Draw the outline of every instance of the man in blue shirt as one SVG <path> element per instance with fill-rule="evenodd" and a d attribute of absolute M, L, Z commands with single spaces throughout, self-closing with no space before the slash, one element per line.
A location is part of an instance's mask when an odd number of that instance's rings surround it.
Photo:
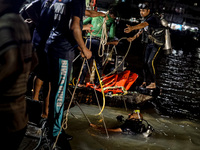
<path fill-rule="evenodd" d="M 49 133 L 50 138 L 54 140 L 58 135 L 61 128 L 63 115 L 64 103 L 65 98 L 65 94 L 69 79 L 72 63 L 73 58 L 74 60 L 74 51 L 75 47 L 79 46 L 80 50 L 88 60 L 92 56 L 91 52 L 85 45 L 82 37 L 83 17 L 85 14 L 85 0 L 79 1 L 81 0 L 56 0 L 56 1 L 51 9 L 54 11 L 54 15 L 53 28 L 47 41 L 45 50 L 47 54 L 49 74 L 50 76 L 51 89 L 49 103 L 49 113 L 48 117 Z M 65 135 L 63 130 L 60 136 Z"/>
<path fill-rule="evenodd" d="M 36 78 L 34 81 L 33 99 L 35 100 L 39 100 L 39 96 L 42 85 L 43 86 L 43 90 L 44 106 L 43 110 L 42 115 L 43 118 L 47 118 L 48 114 L 49 93 L 49 86 L 47 64 L 46 55 L 44 51 L 46 43 L 47 40 L 50 34 L 51 29 L 53 28 L 54 14 L 54 10 L 52 9 L 51 8 L 56 1 L 57 0 L 35 0 L 27 6 L 25 10 L 31 19 L 34 23 L 36 27 L 33 33 L 33 37 L 32 40 L 34 48 L 36 49 L 39 61 L 38 67 L 34 70 L 35 75 L 36 73 Z M 105 14 L 94 11 L 89 10 L 85 10 L 85 15 L 95 17 L 100 15 L 101 16 L 105 16 Z M 88 25 L 87 28 L 92 26 Z"/>
<path fill-rule="evenodd" d="M 39 62 L 37 66 L 33 71 L 36 75 L 36 77 L 33 83 L 34 84 L 33 89 L 33 99 L 35 100 L 39 100 L 39 96 L 40 90 L 43 84 L 43 91 L 44 105 L 41 117 L 46 118 L 47 118 L 48 114 L 49 91 L 49 85 L 48 76 L 47 71 L 48 73 L 47 64 L 46 55 L 44 51 L 45 46 L 51 30 L 53 26 L 53 19 L 54 15 L 50 8 L 53 2 L 53 0 L 35 0 L 27 6 L 26 6 L 25 10 L 28 15 L 35 25 L 35 30 L 34 28 L 33 34 L 32 41 L 34 49 L 36 49 L 37 54 Z"/>

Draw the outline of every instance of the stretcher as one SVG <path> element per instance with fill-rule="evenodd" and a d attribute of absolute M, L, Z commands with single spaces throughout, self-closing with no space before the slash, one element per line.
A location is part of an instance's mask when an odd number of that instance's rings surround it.
<path fill-rule="evenodd" d="M 126 70 L 122 72 L 118 74 L 118 73 L 105 77 L 101 80 L 102 84 L 102 86 L 104 93 L 121 94 L 127 94 L 127 90 L 129 90 L 133 83 L 137 80 L 138 76 L 137 74 L 130 71 L 130 70 Z M 87 82 L 86 87 L 94 88 L 94 85 L 90 83 L 88 83 Z M 97 87 L 99 88 L 96 88 L 94 89 L 100 92 L 102 91 L 101 87 Z"/>

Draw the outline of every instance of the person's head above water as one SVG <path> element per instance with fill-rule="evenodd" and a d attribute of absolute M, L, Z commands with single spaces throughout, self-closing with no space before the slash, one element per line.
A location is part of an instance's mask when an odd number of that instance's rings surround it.
<path fill-rule="evenodd" d="M 128 120 L 138 120 L 136 119 L 140 120 L 143 120 L 143 117 L 141 113 L 140 114 L 140 110 L 135 110 L 130 114 L 128 116 Z"/>
<path fill-rule="evenodd" d="M 149 15 L 150 14 L 150 10 L 149 3 L 147 2 L 143 2 L 145 3 L 140 3 L 138 6 L 139 10 L 140 8 L 140 14 L 142 18 L 143 16 L 143 18 Z"/>

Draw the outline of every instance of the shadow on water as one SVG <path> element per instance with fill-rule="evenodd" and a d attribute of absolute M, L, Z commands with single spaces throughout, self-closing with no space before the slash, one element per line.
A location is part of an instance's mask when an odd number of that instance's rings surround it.
<path fill-rule="evenodd" d="M 80 110 L 77 106 L 70 109 L 70 111 L 76 118 L 69 114 L 69 121 L 68 126 L 67 133 L 73 136 L 73 140 L 70 142 L 73 150 L 133 150 L 164 150 L 169 149 L 178 150 L 182 149 L 187 150 L 198 150 L 200 146 L 200 140 L 199 142 L 200 134 L 200 127 L 199 122 L 189 121 L 191 120 L 175 119 L 164 116 L 161 116 L 156 113 L 154 109 L 146 109 L 141 111 L 144 117 L 153 127 L 155 131 L 151 137 L 146 138 L 142 135 L 127 135 L 120 133 L 109 133 L 109 138 L 107 138 L 106 134 L 107 133 L 90 127 L 89 126 L 88 122 Z M 106 106 L 103 113 L 107 128 L 111 128 L 116 127 L 121 124 L 116 120 L 116 115 L 122 115 L 126 118 L 131 111 L 131 110 L 126 111 L 122 108 L 117 108 Z M 81 104 L 81 108 L 93 124 L 104 126 L 103 125 L 101 117 L 97 115 L 99 112 L 99 108 L 95 105 L 91 105 Z"/>

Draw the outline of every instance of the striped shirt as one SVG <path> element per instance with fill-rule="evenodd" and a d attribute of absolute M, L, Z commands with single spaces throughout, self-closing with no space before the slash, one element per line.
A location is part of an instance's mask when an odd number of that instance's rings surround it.
<path fill-rule="evenodd" d="M 17 56 L 21 56 L 20 57 L 22 63 L 19 63 L 23 69 L 18 71 L 21 73 L 11 75 L 7 77 L 6 81 L 0 84 L 0 117 L 2 121 L 0 127 L 3 131 L 8 132 L 17 131 L 25 127 L 27 122 L 26 107 L 25 94 L 27 90 L 27 84 L 29 72 L 30 72 L 32 56 L 32 50 L 31 39 L 28 27 L 24 22 L 24 20 L 17 14 L 12 13 L 8 13 L 0 17 L 0 58 L 4 58 L 5 54 L 11 49 L 15 49 L 19 51 Z M 1 69 L 0 72 L 1 74 Z"/>

